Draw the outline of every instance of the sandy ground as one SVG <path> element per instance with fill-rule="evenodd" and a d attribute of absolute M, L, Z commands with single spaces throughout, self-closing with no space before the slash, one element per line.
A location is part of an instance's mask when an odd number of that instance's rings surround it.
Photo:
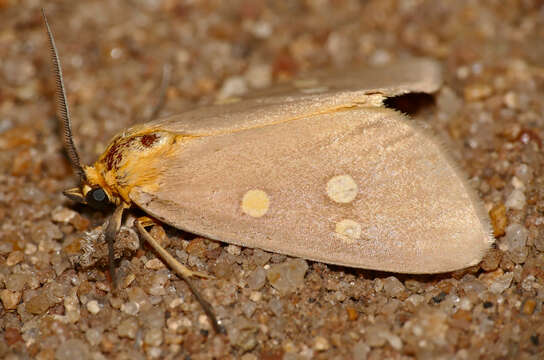
<path fill-rule="evenodd" d="M 344 0 L 270 1 L 184 1 L 164 0 L 102 1 L 51 1 L 45 4 L 61 56 L 72 114 L 75 139 L 85 165 L 94 162 L 116 132 L 149 118 L 157 98 L 163 64 L 172 65 L 172 77 L 161 115 L 167 115 L 288 80 L 302 71 L 351 65 L 385 64 L 411 55 L 434 58 L 444 66 L 445 87 L 418 114 L 445 142 L 490 211 L 497 241 L 481 264 L 465 270 L 433 276 L 409 276 L 331 266 L 207 240 L 166 227 L 153 230 L 170 252 L 189 266 L 216 276 L 211 280 L 194 280 L 227 328 L 228 335 L 216 335 L 187 286 L 158 261 L 150 247 L 140 246 L 134 231 L 125 227 L 119 240 L 124 247 L 119 255 L 120 290 L 113 294 L 108 276 L 104 245 L 92 238 L 111 213 L 94 211 L 65 199 L 61 191 L 78 184 L 61 146 L 60 129 L 54 117 L 54 89 L 46 37 L 37 0 L 0 0 L 0 301 L 0 357 L 7 359 L 138 359 L 142 358 L 343 359 L 535 359 L 544 357 L 544 319 L 541 308 L 544 297 L 544 206 L 542 140 L 544 133 L 544 4 L 540 1 L 358 1 Z M 278 282 L 276 274 L 290 284 Z"/>

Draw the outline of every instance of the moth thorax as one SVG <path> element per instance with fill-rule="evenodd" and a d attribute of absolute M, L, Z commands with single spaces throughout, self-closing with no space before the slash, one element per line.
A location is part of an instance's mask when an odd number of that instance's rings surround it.
<path fill-rule="evenodd" d="M 127 136 L 122 136 L 115 139 L 104 154 L 101 159 L 105 167 L 105 171 L 116 171 L 127 165 L 130 166 L 130 162 L 142 161 L 146 156 L 153 156 L 157 151 L 161 151 L 166 146 L 171 143 L 174 137 L 171 133 L 157 131 L 143 134 L 134 134 Z"/>

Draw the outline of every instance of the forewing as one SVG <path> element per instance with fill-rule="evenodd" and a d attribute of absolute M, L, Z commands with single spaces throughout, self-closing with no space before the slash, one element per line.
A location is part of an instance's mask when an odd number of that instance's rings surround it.
<path fill-rule="evenodd" d="M 146 125 L 168 131 L 197 136 L 217 135 L 259 126 L 268 125 L 318 114 L 328 113 L 356 106 L 381 107 L 384 98 L 412 92 L 422 92 L 429 93 L 438 90 L 442 82 L 441 72 L 439 64 L 429 59 L 409 59 L 401 62 L 377 67 L 344 68 L 336 71 L 317 72 L 261 91 L 254 91 L 242 98 L 228 99 L 223 103 L 201 107 L 170 117 L 158 120 Z"/>
<path fill-rule="evenodd" d="M 153 165 L 160 169 L 157 188 L 135 187 L 129 196 L 143 210 L 174 227 L 222 241 L 340 265 L 405 273 L 434 273 L 458 269 L 478 263 L 492 241 L 486 216 L 463 178 L 436 141 L 400 114 L 388 109 L 372 107 L 347 109 L 235 132 L 197 138 L 177 145 L 173 156 L 157 160 Z"/>

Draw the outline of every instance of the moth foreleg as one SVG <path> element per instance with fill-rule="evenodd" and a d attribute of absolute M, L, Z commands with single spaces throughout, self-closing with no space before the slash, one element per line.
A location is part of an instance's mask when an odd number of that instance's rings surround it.
<path fill-rule="evenodd" d="M 109 271 L 113 286 L 115 290 L 117 286 L 117 280 L 115 270 L 114 247 L 114 242 L 121 226 L 123 211 L 125 207 L 123 205 L 119 205 L 115 210 L 109 221 L 108 225 L 105 231 L 105 236 L 108 247 L 108 261 Z"/>
<path fill-rule="evenodd" d="M 144 226 L 150 226 L 155 224 L 154 221 L 147 217 L 143 217 L 134 221 L 139 232 L 148 243 L 159 255 L 162 260 L 168 264 L 173 271 L 185 281 L 210 320 L 214 329 L 218 333 L 226 333 L 225 329 L 217 319 L 209 302 L 205 300 L 189 279 L 191 277 L 196 276 L 206 278 L 211 278 L 211 276 L 207 274 L 190 270 L 179 262 L 158 243 L 149 233 Z"/>

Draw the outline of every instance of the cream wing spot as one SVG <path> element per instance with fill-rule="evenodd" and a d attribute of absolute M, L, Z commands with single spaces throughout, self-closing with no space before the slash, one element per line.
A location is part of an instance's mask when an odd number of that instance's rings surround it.
<path fill-rule="evenodd" d="M 355 221 L 349 219 L 345 219 L 336 223 L 335 228 L 336 235 L 342 239 L 348 242 L 352 242 L 360 239 L 362 231 L 361 225 Z"/>
<path fill-rule="evenodd" d="M 349 175 L 339 175 L 333 177 L 327 182 L 326 191 L 329 198 L 334 201 L 338 203 L 349 203 L 354 200 L 357 195 L 358 191 L 358 187 L 354 179 Z"/>
<path fill-rule="evenodd" d="M 246 214 L 250 216 L 258 218 L 264 216 L 268 212 L 270 204 L 270 199 L 268 195 L 265 191 L 258 189 L 253 189 L 246 192 L 243 197 L 241 203 L 242 211 Z"/>

